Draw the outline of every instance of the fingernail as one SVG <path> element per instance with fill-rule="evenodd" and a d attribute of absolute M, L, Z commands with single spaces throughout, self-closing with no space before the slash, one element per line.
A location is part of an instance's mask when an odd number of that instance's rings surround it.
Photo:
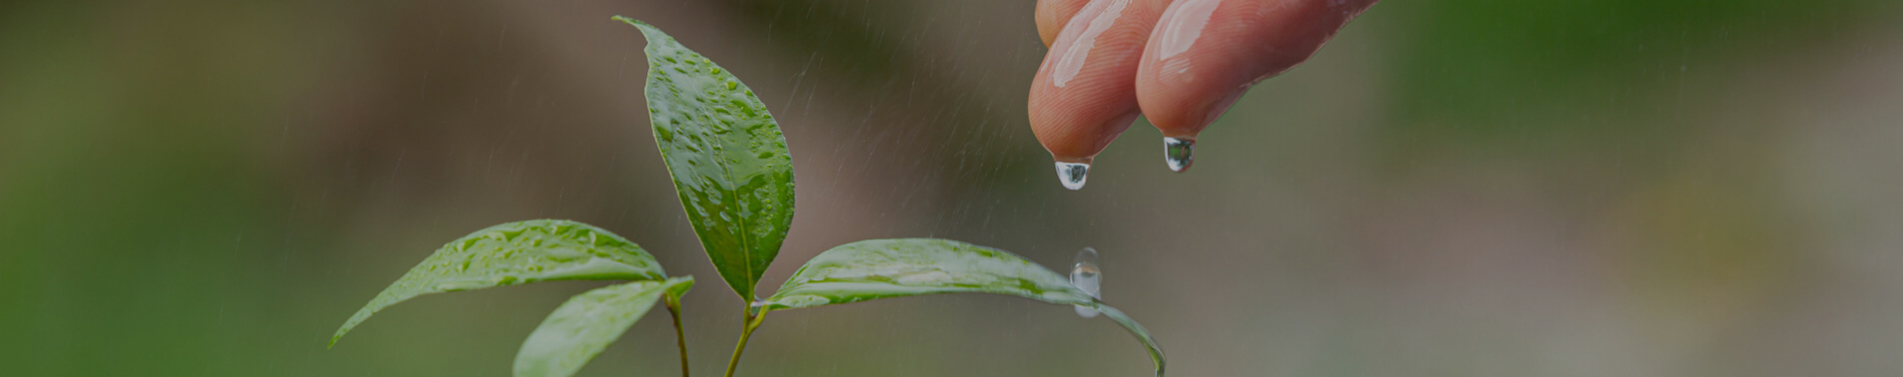
<path fill-rule="evenodd" d="M 1171 170 L 1175 172 L 1184 172 L 1190 168 L 1194 161 L 1193 156 L 1193 151 L 1195 144 L 1195 140 L 1191 138 L 1186 138 L 1164 137 L 1164 150 L 1166 163 Z"/>
<path fill-rule="evenodd" d="M 1085 185 L 1090 164 L 1086 163 L 1076 163 L 1059 161 L 1055 163 L 1056 170 L 1062 185 L 1069 190 L 1079 190 Z"/>

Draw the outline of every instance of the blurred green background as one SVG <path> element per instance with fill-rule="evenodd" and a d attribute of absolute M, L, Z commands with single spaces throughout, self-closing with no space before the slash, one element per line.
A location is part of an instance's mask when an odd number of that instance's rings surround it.
<path fill-rule="evenodd" d="M 487 225 L 531 218 L 568 218 L 596 224 L 645 245 L 673 272 L 717 282 L 677 203 L 645 122 L 639 33 L 608 18 L 617 13 L 651 21 L 746 79 L 780 118 L 796 161 L 800 203 L 791 238 L 761 287 L 769 292 L 807 258 L 837 244 L 868 238 L 939 236 L 1012 250 L 1048 266 L 1064 266 L 1085 245 L 1103 252 L 1106 299 L 1145 323 L 1165 345 L 1175 376 L 1893 376 L 1903 374 L 1903 25 L 1903 2 L 1842 0 L 1390 0 L 1374 6 L 1307 64 L 1262 84 L 1202 137 L 1195 171 L 1174 175 L 1162 165 L 1156 131 L 1140 124 L 1100 157 L 1087 190 L 1063 191 L 1024 121 L 1026 86 L 1045 52 L 1032 26 L 1032 0 L 414 1 L 11 1 L 0 5 L 0 376 L 504 376 L 521 341 L 559 301 L 602 282 L 553 283 L 419 298 L 381 313 L 328 351 L 325 340 L 353 311 L 440 244 Z M 1141 348 L 1109 321 L 1079 319 L 1066 308 L 999 296 L 965 295 L 890 300 L 775 314 L 755 336 L 740 370 L 743 376 L 1144 376 L 1150 368 Z M 740 304 L 721 285 L 704 283 L 686 298 L 694 366 L 703 375 L 721 370 L 738 329 Z M 585 376 L 669 376 L 678 374 L 666 317 L 649 317 L 581 373 Z"/>

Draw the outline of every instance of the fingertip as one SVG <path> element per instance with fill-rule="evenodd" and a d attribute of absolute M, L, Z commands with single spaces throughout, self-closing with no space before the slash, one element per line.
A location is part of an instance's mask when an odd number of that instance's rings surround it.
<path fill-rule="evenodd" d="M 1054 160 L 1062 162 L 1088 163 L 1128 128 L 1140 114 L 1132 103 L 1125 109 L 1109 108 L 1101 106 L 1084 107 L 1067 105 L 1045 105 L 1033 100 L 1031 110 L 1031 121 L 1032 129 L 1039 142 L 1050 152 Z"/>
<path fill-rule="evenodd" d="M 1166 137 L 1193 138 L 1225 112 L 1257 82 L 1280 73 L 1304 61 L 1325 43 L 1345 23 L 1375 1 L 1369 0 L 1179 0 L 1166 9 L 1145 48 L 1136 79 L 1136 91 L 1140 108 Z"/>
<path fill-rule="evenodd" d="M 1145 41 L 1166 3 L 1161 0 L 1103 0 L 1083 5 L 1070 16 L 1034 78 L 1029 93 L 1029 121 L 1039 140 L 1059 162 L 1083 162 L 1098 153 L 1126 129 L 1140 113 L 1135 93 L 1134 77 Z M 1059 12 L 1053 9 L 1063 5 L 1040 2 L 1040 14 Z"/>

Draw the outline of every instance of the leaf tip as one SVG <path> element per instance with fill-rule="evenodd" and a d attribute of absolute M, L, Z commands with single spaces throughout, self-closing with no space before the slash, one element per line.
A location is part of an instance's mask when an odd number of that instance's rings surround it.
<path fill-rule="evenodd" d="M 644 21 L 621 15 L 616 15 L 610 18 L 616 21 L 620 21 L 643 30 L 644 34 L 649 34 L 650 31 L 659 32 L 658 28 Z"/>
<path fill-rule="evenodd" d="M 639 29 L 649 44 L 649 49 L 653 49 L 655 45 L 668 45 L 678 42 L 673 42 L 673 37 L 655 26 L 644 21 L 624 16 L 617 15 L 612 19 L 626 23 Z"/>
<path fill-rule="evenodd" d="M 685 276 L 667 278 L 665 282 L 670 286 L 669 290 L 671 293 L 680 294 L 685 292 L 693 287 L 695 283 L 695 278 L 690 275 Z"/>
<path fill-rule="evenodd" d="M 1126 314 L 1098 300 L 1093 299 L 1090 306 L 1101 313 L 1107 318 L 1121 325 L 1140 341 L 1145 347 L 1151 357 L 1155 367 L 1157 377 L 1163 377 L 1167 362 L 1160 345 L 1148 331 Z"/>
<path fill-rule="evenodd" d="M 348 321 L 336 331 L 330 339 L 326 348 L 327 349 L 334 348 L 337 341 L 353 328 L 359 321 L 354 315 L 352 320 Z"/>

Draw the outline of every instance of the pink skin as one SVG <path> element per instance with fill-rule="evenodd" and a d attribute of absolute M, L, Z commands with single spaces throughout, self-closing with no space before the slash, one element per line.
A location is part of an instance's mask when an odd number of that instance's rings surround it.
<path fill-rule="evenodd" d="M 1252 85 L 1301 63 L 1328 41 L 1337 30 L 1377 0 L 1039 0 L 1036 17 L 1041 36 L 1052 47 L 1032 83 L 1029 100 L 1030 123 L 1039 140 L 1059 162 L 1088 162 L 1129 126 L 1138 114 L 1145 115 L 1165 136 L 1191 140 L 1232 105 Z M 1103 16 L 1116 9 L 1115 17 Z"/>
<path fill-rule="evenodd" d="M 1059 161 L 1087 163 L 1131 124 L 1139 113 L 1135 74 L 1140 64 L 1142 47 L 1169 0 L 1093 0 L 1090 4 L 1076 8 L 1056 37 L 1032 83 L 1029 100 L 1031 123 L 1038 138 Z M 1082 1 L 1050 0 L 1046 3 L 1063 3 L 1065 9 Z"/>

